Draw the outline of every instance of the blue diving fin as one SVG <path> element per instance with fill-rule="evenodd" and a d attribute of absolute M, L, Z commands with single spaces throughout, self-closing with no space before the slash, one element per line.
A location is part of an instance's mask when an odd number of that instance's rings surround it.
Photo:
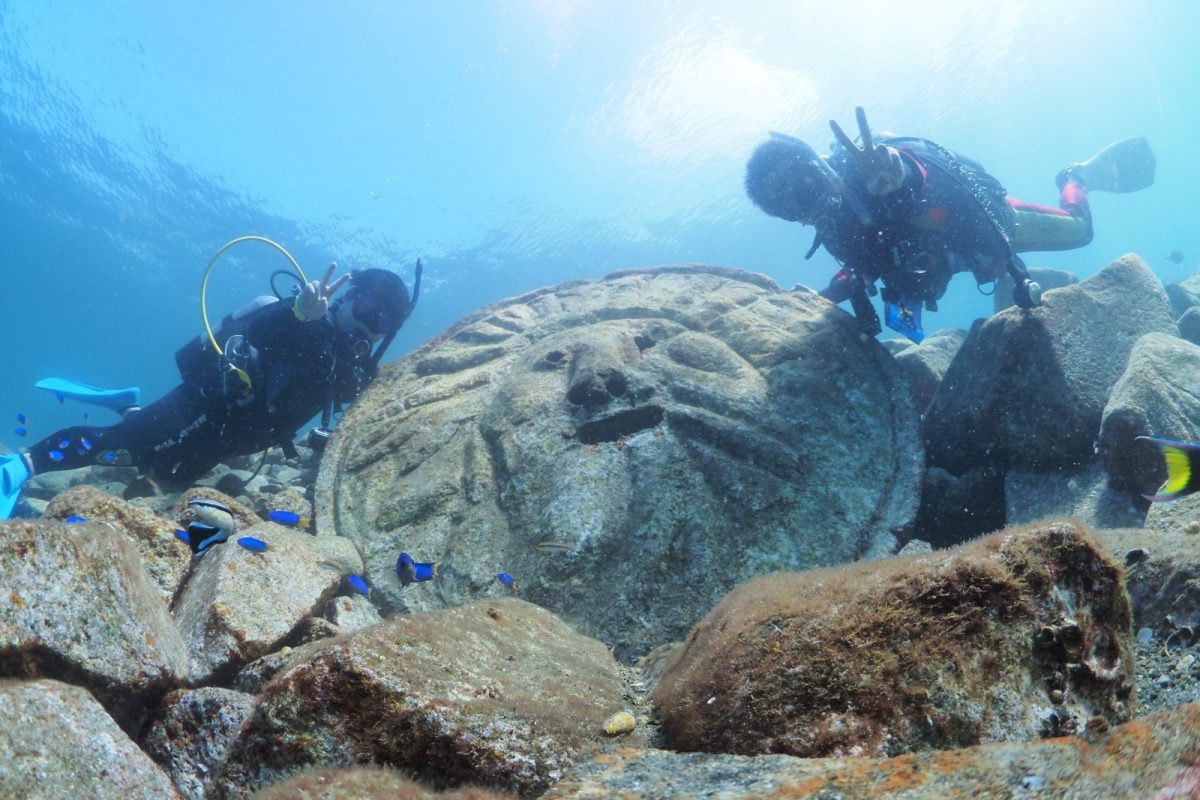
<path fill-rule="evenodd" d="M 17 453 L 2 453 L 0 457 L 0 519 L 9 519 L 18 500 L 21 488 L 31 475 L 30 471 L 23 457 Z"/>
<path fill-rule="evenodd" d="M 140 388 L 135 386 L 122 389 L 104 389 L 69 380 L 57 378 L 46 378 L 38 381 L 35 386 L 53 393 L 61 401 L 68 398 L 81 402 L 104 407 L 123 415 L 132 410 L 140 410 Z"/>

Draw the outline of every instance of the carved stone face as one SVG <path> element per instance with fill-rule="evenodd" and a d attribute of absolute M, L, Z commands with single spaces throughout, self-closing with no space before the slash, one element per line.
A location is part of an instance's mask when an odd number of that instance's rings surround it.
<path fill-rule="evenodd" d="M 630 656 L 680 635 L 735 584 L 759 572 L 841 562 L 860 556 L 880 535 L 907 522 L 914 510 L 920 460 L 913 412 L 903 391 L 894 391 L 891 360 L 877 343 L 861 341 L 849 317 L 812 293 L 782 293 L 762 277 L 733 271 L 680 268 L 622 273 L 597 282 L 570 284 L 508 301 L 469 318 L 383 375 L 345 419 L 322 465 L 318 497 L 319 526 L 356 539 L 375 578 L 404 550 L 442 567 L 438 580 L 386 594 L 395 607 L 416 609 L 459 603 L 507 590 L 491 578 L 502 570 L 516 577 L 519 596 L 546 606 Z"/>

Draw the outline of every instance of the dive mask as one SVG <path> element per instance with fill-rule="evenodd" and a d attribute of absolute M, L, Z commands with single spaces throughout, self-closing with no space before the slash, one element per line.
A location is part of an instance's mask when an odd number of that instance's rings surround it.
<path fill-rule="evenodd" d="M 404 321 L 400 311 L 384 303 L 373 294 L 359 293 L 350 298 L 351 310 L 354 319 L 361 323 L 373 334 L 383 335 L 398 330 Z"/>

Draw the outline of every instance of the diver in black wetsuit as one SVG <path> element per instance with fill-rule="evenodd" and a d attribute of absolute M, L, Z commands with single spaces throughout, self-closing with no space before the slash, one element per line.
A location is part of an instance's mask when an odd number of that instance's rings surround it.
<path fill-rule="evenodd" d="M 801 140 L 778 133 L 758 147 L 747 164 L 745 187 L 753 202 L 770 215 L 816 227 L 816 237 L 807 256 L 823 245 L 842 267 L 821 294 L 837 304 L 849 299 L 862 332 L 873 336 L 882 330 L 870 299 L 882 279 L 886 324 L 917 342 L 922 340 L 921 309 L 935 310 L 953 274 L 970 270 L 979 284 L 991 283 L 1006 273 L 1014 279 L 1014 303 L 1026 309 L 1040 304 L 1040 287 L 1032 281 L 1018 253 L 1039 250 L 1062 250 L 1082 247 L 1093 239 L 1087 191 L 1131 192 L 1152 184 L 1156 162 L 1145 139 L 1130 139 L 1109 146 L 1087 162 L 1072 165 L 1058 174 L 1059 208 L 1031 204 L 1008 196 L 1000 183 L 975 162 L 930 141 L 913 137 L 873 138 L 862 108 L 857 109 L 861 148 L 834 122 L 829 123 L 838 142 L 831 156 L 821 156 Z"/>
<path fill-rule="evenodd" d="M 300 427 L 321 412 L 322 424 L 309 439 L 316 447 L 323 443 L 334 408 L 352 402 L 376 375 L 380 357 L 412 310 L 419 287 L 420 262 L 412 299 L 399 275 L 379 268 L 357 271 L 330 282 L 336 265 L 331 265 L 323 280 L 309 282 L 295 298 L 262 297 L 225 319 L 213 339 L 224 343 L 224 356 L 219 356 L 204 336 L 187 343 L 175 356 L 184 382 L 165 396 L 142 409 L 128 410 L 119 424 L 108 427 L 79 426 L 61 430 L 32 445 L 25 454 L 31 473 L 73 469 L 96 463 L 136 467 L 156 481 L 178 487 L 187 486 L 224 459 L 277 446 L 294 455 L 293 441 Z M 331 296 L 348 280 L 351 286 L 344 296 L 330 303 Z"/>

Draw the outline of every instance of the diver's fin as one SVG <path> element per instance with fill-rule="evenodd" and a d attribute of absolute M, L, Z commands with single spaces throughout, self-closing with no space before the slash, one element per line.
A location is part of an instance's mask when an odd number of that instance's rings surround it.
<path fill-rule="evenodd" d="M 9 519 L 19 497 L 20 489 L 29 478 L 31 474 L 23 456 L 17 453 L 5 453 L 0 455 L 0 519 Z"/>
<path fill-rule="evenodd" d="M 1136 439 L 1148 441 L 1159 447 L 1163 454 L 1168 476 L 1158 494 L 1142 496 L 1153 503 L 1178 499 L 1200 490 L 1200 445 L 1139 435 Z"/>
<path fill-rule="evenodd" d="M 69 380 L 57 378 L 46 378 L 38 381 L 35 386 L 53 393 L 61 399 L 68 398 L 90 404 L 108 408 L 122 415 L 129 411 L 140 407 L 140 387 L 131 387 L 120 389 L 104 389 Z"/>
<path fill-rule="evenodd" d="M 1120 193 L 1128 193 L 1147 188 L 1153 184 L 1155 176 L 1156 159 L 1145 137 L 1139 137 L 1118 141 L 1105 148 L 1088 160 L 1068 168 L 1068 172 L 1080 177 L 1087 190 Z"/>

